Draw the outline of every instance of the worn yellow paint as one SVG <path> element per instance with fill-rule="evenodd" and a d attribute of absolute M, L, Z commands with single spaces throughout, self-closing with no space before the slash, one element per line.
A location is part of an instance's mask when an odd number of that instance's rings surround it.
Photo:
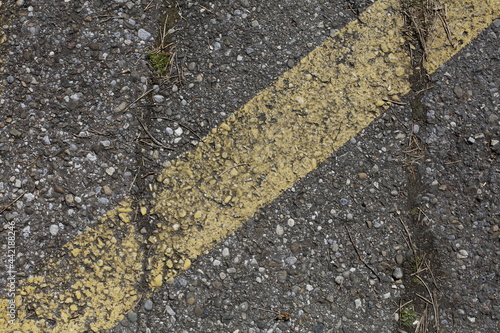
<path fill-rule="evenodd" d="M 427 40 L 428 55 L 424 65 L 428 73 L 432 73 L 464 47 L 477 37 L 479 33 L 491 24 L 495 19 L 499 18 L 500 4 L 500 0 L 447 0 L 437 2 L 433 5 L 436 13 L 430 34 Z"/>
<path fill-rule="evenodd" d="M 139 299 L 137 287 L 143 273 L 143 254 L 140 248 L 141 240 L 138 236 L 133 224 L 124 222 L 132 211 L 129 201 L 125 201 L 101 218 L 97 227 L 93 229 L 88 229 L 64 247 L 58 257 L 50 260 L 46 264 L 43 276 L 35 276 L 18 282 L 17 317 L 13 324 L 9 324 L 10 318 L 5 310 L 10 302 L 6 299 L 0 300 L 0 332 L 82 332 L 86 330 L 100 331 L 107 328 L 112 328 L 129 311 L 136 305 Z"/>
<path fill-rule="evenodd" d="M 159 286 L 161 281 L 171 279 L 182 269 L 186 260 L 195 258 L 238 228 L 260 208 L 270 202 L 304 176 L 382 113 L 387 106 L 384 101 L 392 96 L 406 94 L 409 90 L 410 59 L 402 46 L 404 42 L 401 32 L 404 22 L 397 10 L 399 1 L 378 1 L 361 16 L 362 23 L 356 21 L 349 24 L 332 39 L 325 42 L 307 56 L 275 83 L 257 95 L 204 139 L 195 150 L 180 157 L 160 174 L 156 188 L 154 213 L 161 217 L 155 232 L 155 254 L 148 261 L 151 272 L 148 278 L 152 287 Z"/>
<path fill-rule="evenodd" d="M 191 266 L 192 260 L 238 228 L 260 208 L 271 201 L 314 168 L 365 127 L 388 107 L 385 100 L 396 99 L 409 91 L 410 60 L 402 45 L 401 31 L 403 22 L 399 12 L 399 2 L 395 0 L 380 0 L 361 15 L 361 22 L 351 22 L 333 38 L 322 44 L 295 67 L 237 111 L 202 141 L 196 149 L 179 157 L 158 176 L 154 189 L 153 213 L 159 216 L 155 232 L 144 240 L 135 230 L 132 215 L 136 211 L 146 215 L 146 204 L 136 208 L 126 201 L 103 217 L 96 228 L 86 230 L 63 248 L 62 253 L 47 263 L 43 275 L 20 281 L 16 296 L 17 318 L 13 326 L 8 323 L 7 299 L 0 300 L 0 332 L 81 332 L 85 330 L 100 331 L 111 327 L 138 303 L 138 283 L 144 273 L 142 265 L 144 257 L 140 244 L 153 248 L 147 261 L 148 281 L 153 290 Z M 432 72 L 473 38 L 500 13 L 498 1 L 461 1 L 447 0 L 447 21 L 456 40 L 462 37 L 463 43 L 452 50 L 442 36 L 429 43 L 428 70 Z M 458 35 L 465 27 L 469 33 L 467 38 Z"/>

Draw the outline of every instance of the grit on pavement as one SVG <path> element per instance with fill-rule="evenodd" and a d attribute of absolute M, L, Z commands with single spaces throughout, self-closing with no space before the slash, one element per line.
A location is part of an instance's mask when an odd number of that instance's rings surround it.
<path fill-rule="evenodd" d="M 191 268 L 140 301 L 111 332 L 392 332 L 425 329 L 429 332 L 492 332 L 500 330 L 499 315 L 500 137 L 500 23 L 498 19 L 460 53 L 430 76 L 423 92 L 403 97 L 356 137 L 282 195 L 259 212 L 238 231 L 191 264 Z M 2 29 L 9 38 L 0 46 L 2 58 L 0 109 L 0 220 L 4 229 L 1 233 L 0 283 L 7 286 L 7 230 L 13 224 L 17 232 L 16 265 L 18 280 L 38 273 L 44 262 L 127 195 L 148 202 L 159 171 L 182 152 L 193 149 L 206 134 L 315 48 L 364 11 L 371 1 L 287 1 L 267 2 L 244 0 L 162 2 L 158 1 L 17 1 L 2 4 Z M 178 66 L 170 80 L 160 80 L 147 60 L 167 14 L 180 13 L 168 37 L 174 43 Z M 142 236 L 154 230 L 154 217 L 144 216 L 135 221 Z"/>

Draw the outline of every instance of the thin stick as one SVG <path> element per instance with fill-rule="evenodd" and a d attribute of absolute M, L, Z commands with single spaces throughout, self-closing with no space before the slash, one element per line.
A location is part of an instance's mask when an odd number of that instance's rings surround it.
<path fill-rule="evenodd" d="M 152 142 L 145 141 L 145 139 L 141 139 L 137 140 L 140 141 L 140 142 L 154 148 L 161 148 L 163 147 L 155 143 L 150 143 Z"/>
<path fill-rule="evenodd" d="M 358 257 L 363 264 L 377 277 L 380 282 L 381 280 L 381 279 L 378 274 L 374 271 L 374 269 L 369 266 L 364 260 L 361 256 L 357 248 L 349 231 L 349 230 L 345 224 L 344 226 L 348 234 L 350 240 L 353 246 Z"/>
<path fill-rule="evenodd" d="M 135 100 L 127 105 L 121 112 L 124 112 L 128 110 L 131 106 L 132 105 L 139 101 L 146 96 L 152 91 L 153 91 L 153 87 L 145 92 Z"/>
<path fill-rule="evenodd" d="M 111 16 L 103 15 L 99 17 L 107 17 L 107 18 L 99 22 L 102 23 L 103 23 L 113 19 L 125 19 L 125 17 L 121 16 Z"/>
<path fill-rule="evenodd" d="M 403 226 L 407 234 L 409 241 L 414 257 L 417 257 L 416 248 L 411 238 L 411 235 L 407 227 L 401 218 L 399 218 L 401 223 Z"/>
<path fill-rule="evenodd" d="M 407 103 L 402 102 L 391 99 L 385 98 L 383 98 L 383 101 L 388 102 L 399 105 L 407 105 Z"/>
<path fill-rule="evenodd" d="M 15 199 L 0 210 L 0 213 L 4 212 L 4 211 L 15 203 L 22 198 L 25 194 L 26 193 L 23 193 L 21 194 Z"/>
<path fill-rule="evenodd" d="M 424 58 L 427 58 L 427 53 L 428 55 L 427 48 L 425 42 L 425 41 L 422 35 L 421 30 L 415 20 L 413 16 L 406 12 L 404 12 L 410 19 L 413 24 L 414 25 L 418 35 L 419 41 L 422 47 L 424 54 Z"/>
<path fill-rule="evenodd" d="M 437 305 L 435 301 L 435 299 L 428 286 L 425 282 L 420 276 L 416 275 L 416 276 L 422 283 L 426 289 L 431 299 L 431 303 L 434 311 L 435 323 L 436 331 L 439 332 L 439 317 Z"/>
<path fill-rule="evenodd" d="M 153 136 L 152 135 L 148 130 L 146 126 L 138 119 L 138 121 L 141 126 L 148 135 L 153 141 L 154 142 L 160 146 L 168 150 L 175 150 L 172 148 L 167 147 Z"/>
<path fill-rule="evenodd" d="M 262 308 L 257 307 L 253 307 L 251 308 L 259 310 L 272 313 L 277 314 L 279 314 L 279 312 L 275 310 L 270 310 Z"/>
<path fill-rule="evenodd" d="M 414 93 L 417 95 L 427 90 L 429 90 L 434 88 L 437 86 L 433 85 L 435 86 L 429 86 L 431 87 L 424 88 Z"/>
<path fill-rule="evenodd" d="M 147 5 L 143 11 L 146 11 L 151 8 L 152 4 L 153 4 L 154 0 L 151 0 Z"/>
<path fill-rule="evenodd" d="M 438 291 L 441 291 L 437 284 L 435 277 L 432 270 L 429 265 L 430 261 L 428 261 L 427 260 L 426 265 L 431 275 L 433 283 L 435 287 Z"/>
<path fill-rule="evenodd" d="M 427 312 L 428 306 L 426 303 L 425 308 L 417 324 L 415 329 L 415 333 L 421 333 L 419 332 L 425 333 L 426 331 L 425 326 L 426 328 L 427 316 Z"/>
<path fill-rule="evenodd" d="M 134 177 L 133 181 L 132 181 L 130 186 L 128 190 L 128 193 L 130 193 L 133 186 L 135 182 L 140 171 L 140 167 L 139 167 Z"/>
<path fill-rule="evenodd" d="M 448 39 L 453 48 L 457 48 L 457 45 L 453 42 L 451 34 L 448 23 L 446 21 L 446 3 L 444 6 L 444 16 L 438 11 L 437 13 L 442 22 L 444 30 L 445 30 Z"/>
<path fill-rule="evenodd" d="M 405 306 L 413 302 L 413 300 L 409 300 L 411 301 L 408 301 L 403 304 L 401 304 L 397 310 L 393 312 L 395 314 L 396 312 L 400 312 L 401 309 Z"/>
<path fill-rule="evenodd" d="M 242 164 L 238 164 L 231 167 L 225 170 L 218 175 L 220 176 L 232 169 L 233 169 L 240 166 L 248 165 L 248 163 L 240 163 Z"/>
<path fill-rule="evenodd" d="M 184 124 L 180 123 L 177 121 L 173 119 L 165 117 L 153 117 L 150 119 L 160 119 L 167 120 L 169 121 L 178 123 L 179 125 L 180 126 L 186 129 L 192 133 L 194 135 L 200 140 L 201 140 L 201 137 L 192 129 L 188 126 Z"/>
<path fill-rule="evenodd" d="M 432 302 L 423 296 L 417 293 L 416 295 L 420 298 L 426 302 L 430 304 L 432 304 Z"/>

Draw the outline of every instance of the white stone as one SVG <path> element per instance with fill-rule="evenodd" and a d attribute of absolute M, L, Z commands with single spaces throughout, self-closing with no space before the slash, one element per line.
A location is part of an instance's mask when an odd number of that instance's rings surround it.
<path fill-rule="evenodd" d="M 282 236 L 284 234 L 284 230 L 282 226 L 281 225 L 277 225 L 276 228 L 276 232 L 278 236 Z"/>
<path fill-rule="evenodd" d="M 57 235 L 57 234 L 59 230 L 59 226 L 54 224 L 52 225 L 51 225 L 49 229 L 50 233 L 54 236 Z"/>
<path fill-rule="evenodd" d="M 462 259 L 464 259 L 468 257 L 468 253 L 467 251 L 462 249 L 463 250 L 460 250 L 457 254 L 457 258 Z"/>
<path fill-rule="evenodd" d="M 153 99 L 156 103 L 162 103 L 164 101 L 165 97 L 161 95 L 155 95 L 154 94 Z"/>
<path fill-rule="evenodd" d="M 183 133 L 183 129 L 180 127 L 178 127 L 174 132 L 176 136 L 181 136 Z"/>
<path fill-rule="evenodd" d="M 151 33 L 150 33 L 144 29 L 142 29 L 142 28 L 138 30 L 138 37 L 143 40 L 146 40 L 150 38 L 151 37 Z"/>
<path fill-rule="evenodd" d="M 105 168 L 107 169 L 105 170 L 108 175 L 112 176 L 114 174 L 115 170 L 115 168 L 113 167 L 107 167 L 109 168 Z"/>
<path fill-rule="evenodd" d="M 86 157 L 89 161 L 93 161 L 92 162 L 97 160 L 97 156 L 93 153 L 91 152 L 87 154 Z"/>

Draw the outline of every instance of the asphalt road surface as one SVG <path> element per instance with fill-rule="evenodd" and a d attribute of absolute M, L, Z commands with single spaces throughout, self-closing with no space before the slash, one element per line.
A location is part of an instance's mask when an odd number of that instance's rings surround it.
<path fill-rule="evenodd" d="M 1 26 L 0 160 L 1 286 L 0 328 L 7 332 L 499 332 L 500 138 L 500 4 L 496 1 L 358 1 L 197 1 L 17 1 L 0 4 Z"/>

